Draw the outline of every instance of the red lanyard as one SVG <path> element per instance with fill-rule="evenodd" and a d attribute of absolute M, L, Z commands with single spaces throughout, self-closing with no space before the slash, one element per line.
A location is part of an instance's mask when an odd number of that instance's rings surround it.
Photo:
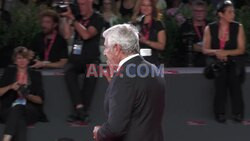
<path fill-rule="evenodd" d="M 52 47 L 56 39 L 57 33 L 58 32 L 54 32 L 51 39 L 49 44 L 48 44 L 47 48 L 45 48 L 44 56 L 44 60 L 47 61 L 49 60 L 49 55 Z M 46 38 L 44 39 L 45 45 L 46 47 L 47 43 Z"/>
<path fill-rule="evenodd" d="M 225 31 L 222 37 L 223 38 L 218 40 L 220 40 L 220 49 L 224 49 L 227 41 L 225 40 L 227 40 L 227 36 L 229 32 L 229 27 L 228 29 L 227 27 L 226 32 Z"/>
<path fill-rule="evenodd" d="M 17 80 L 19 84 L 23 84 L 23 85 L 28 83 L 28 78 L 27 73 L 17 73 Z"/>
<path fill-rule="evenodd" d="M 150 31 L 152 24 L 152 19 L 148 24 L 148 25 L 147 27 L 144 23 L 142 27 L 142 34 L 144 37 L 144 38 L 148 40 L 149 39 Z"/>
<path fill-rule="evenodd" d="M 193 25 L 196 33 L 198 36 L 199 40 L 202 40 L 202 31 L 201 33 L 198 27 L 199 26 Z M 203 24 L 202 26 L 202 30 L 203 32 L 205 28 L 205 24 Z"/>
<path fill-rule="evenodd" d="M 87 19 L 85 20 L 81 20 L 80 22 L 83 26 L 87 27 L 90 21 L 91 20 Z"/>

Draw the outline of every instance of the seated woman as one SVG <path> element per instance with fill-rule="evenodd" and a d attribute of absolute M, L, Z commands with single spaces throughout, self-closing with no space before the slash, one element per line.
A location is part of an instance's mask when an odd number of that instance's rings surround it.
<path fill-rule="evenodd" d="M 23 47 L 18 47 L 14 50 L 13 59 L 17 67 L 12 67 L 5 69 L 4 73 L 0 81 L 0 122 L 5 123 L 5 129 L 3 137 L 3 141 L 9 141 L 13 140 L 18 141 L 26 141 L 27 130 L 27 126 L 35 123 L 39 121 L 44 121 L 42 122 L 48 121 L 43 111 L 43 104 L 44 98 L 43 93 L 44 93 L 43 89 L 41 73 L 28 68 L 29 61 L 31 57 L 31 53 L 27 48 Z"/>

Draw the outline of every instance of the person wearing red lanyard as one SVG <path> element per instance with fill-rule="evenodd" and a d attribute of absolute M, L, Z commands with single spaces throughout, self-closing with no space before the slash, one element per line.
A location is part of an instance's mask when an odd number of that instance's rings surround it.
<path fill-rule="evenodd" d="M 104 26 L 104 21 L 100 14 L 94 11 L 93 6 L 93 0 L 76 0 L 79 9 L 79 13 L 77 15 L 72 8 L 68 7 L 68 11 L 64 13 L 61 13 L 61 16 L 65 17 L 66 19 L 63 24 L 64 33 L 64 37 L 67 38 L 74 36 L 73 45 L 72 50 L 69 57 L 69 60 L 65 67 L 65 78 L 74 109 L 73 113 L 68 117 L 67 121 L 71 123 L 85 123 L 90 120 L 88 120 L 88 111 L 94 92 L 97 78 L 93 76 L 88 76 L 88 72 L 89 66 L 95 66 L 99 64 L 100 60 L 100 53 L 99 49 L 101 32 Z M 79 85 L 78 76 L 82 74 L 85 75 L 83 85 L 81 88 Z"/>
<path fill-rule="evenodd" d="M 0 122 L 5 124 L 5 128 L 3 137 L 3 141 L 9 141 L 13 140 L 13 138 L 17 141 L 27 141 L 27 126 L 35 123 L 39 121 L 46 122 L 47 119 L 43 111 L 43 93 L 41 73 L 28 68 L 29 61 L 31 57 L 31 53 L 27 48 L 23 47 L 17 47 L 14 51 L 13 58 L 14 63 L 15 61 L 16 67 L 10 67 L 6 68 L 0 81 L 0 99 L 1 103 L 0 110 Z"/>
<path fill-rule="evenodd" d="M 144 17 L 141 22 L 140 25 L 141 29 L 140 34 L 140 53 L 145 59 L 151 63 L 156 64 L 154 65 L 159 65 L 160 63 L 158 56 L 158 51 L 161 51 L 165 49 L 166 41 L 166 35 L 164 27 L 161 21 L 157 19 L 158 15 L 155 4 L 154 0 L 141 0 L 139 6 L 140 4 L 140 14 L 144 15 Z"/>
<path fill-rule="evenodd" d="M 192 32 L 195 33 L 193 37 L 192 38 L 192 47 L 193 45 L 192 52 L 192 63 L 194 67 L 204 67 L 205 65 L 205 57 L 203 53 L 202 52 L 202 46 L 203 34 L 205 27 L 207 24 L 208 23 L 206 19 L 207 11 L 207 3 L 201 0 L 196 0 L 194 1 L 193 1 L 191 6 L 192 12 L 192 18 L 191 20 L 187 20 L 181 25 L 180 30 L 182 40 L 182 44 L 179 49 L 180 57 L 181 58 L 182 58 L 184 64 L 180 64 L 183 66 L 186 66 L 188 62 L 186 62 L 188 55 L 189 48 L 188 50 L 189 43 L 189 39 L 190 40 L 185 34 Z"/>
<path fill-rule="evenodd" d="M 55 11 L 51 10 L 44 10 L 40 15 L 40 19 L 41 23 L 42 33 L 38 33 L 33 40 L 32 44 L 30 48 L 30 49 L 34 51 L 35 55 L 34 53 L 35 58 L 34 63 L 31 67 L 34 68 L 63 68 L 66 63 L 67 63 L 68 53 L 67 41 L 60 35 L 58 31 L 59 21 L 59 17 L 57 13 Z"/>
<path fill-rule="evenodd" d="M 231 99 L 232 109 L 232 119 L 237 122 L 241 122 L 244 117 L 244 103 L 243 99 L 242 88 L 241 88 L 244 78 L 245 69 L 244 64 L 245 43 L 245 39 L 244 30 L 242 24 L 234 21 L 235 16 L 233 3 L 228 0 L 227 1 L 220 3 L 217 8 L 218 21 L 211 23 L 205 28 L 204 39 L 203 38 L 204 44 L 203 53 L 210 56 L 210 61 L 217 62 L 221 62 L 225 65 L 220 70 L 217 76 L 214 81 L 215 85 L 214 110 L 215 118 L 219 123 L 225 123 L 227 118 L 226 115 L 226 108 L 227 96 L 229 95 Z"/>

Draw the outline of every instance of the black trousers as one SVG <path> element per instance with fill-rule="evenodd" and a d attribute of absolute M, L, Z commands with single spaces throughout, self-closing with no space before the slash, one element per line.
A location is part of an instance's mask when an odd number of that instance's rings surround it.
<path fill-rule="evenodd" d="M 229 95 L 230 98 L 232 110 L 232 114 L 240 114 L 244 115 L 244 103 L 243 99 L 242 88 L 241 87 L 243 82 L 242 81 L 244 76 L 245 70 L 243 69 L 245 69 L 243 65 L 237 65 L 237 63 L 232 63 L 228 65 L 219 73 L 219 74 L 217 78 L 215 78 L 215 89 L 214 106 L 214 110 L 215 114 L 224 114 L 226 111 L 226 103 Z"/>
<path fill-rule="evenodd" d="M 90 61 L 92 62 L 78 63 L 71 63 L 69 62 L 65 67 L 65 78 L 66 82 L 71 98 L 73 105 L 75 106 L 79 104 L 83 104 L 84 105 L 84 109 L 87 111 L 91 103 L 95 88 L 97 78 L 98 77 L 93 75 L 93 71 L 97 70 L 96 68 L 99 63 L 99 61 Z M 80 86 L 79 77 L 81 73 L 82 75 L 83 73 L 83 84 L 81 88 Z"/>
<path fill-rule="evenodd" d="M 39 113 L 29 106 L 17 105 L 5 111 L 1 111 L 1 118 L 5 124 L 5 129 L 4 134 L 10 135 L 13 137 L 13 141 L 26 141 L 27 139 L 27 126 L 33 124 L 37 121 L 39 117 Z"/>

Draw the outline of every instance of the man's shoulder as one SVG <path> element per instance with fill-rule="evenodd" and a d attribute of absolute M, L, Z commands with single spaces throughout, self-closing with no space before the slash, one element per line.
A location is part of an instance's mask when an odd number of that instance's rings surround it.
<path fill-rule="evenodd" d="M 98 20 L 103 19 L 103 16 L 101 15 L 102 14 L 97 11 L 94 11 L 92 17 L 90 18 L 95 19 L 100 19 Z"/>
<path fill-rule="evenodd" d="M 146 80 L 148 78 L 163 76 L 163 68 L 161 67 L 157 67 L 153 64 L 150 63 L 144 59 L 140 56 L 137 56 L 133 58 L 126 63 L 125 64 L 122 68 L 122 74 L 123 74 L 125 78 L 141 78 Z"/>

